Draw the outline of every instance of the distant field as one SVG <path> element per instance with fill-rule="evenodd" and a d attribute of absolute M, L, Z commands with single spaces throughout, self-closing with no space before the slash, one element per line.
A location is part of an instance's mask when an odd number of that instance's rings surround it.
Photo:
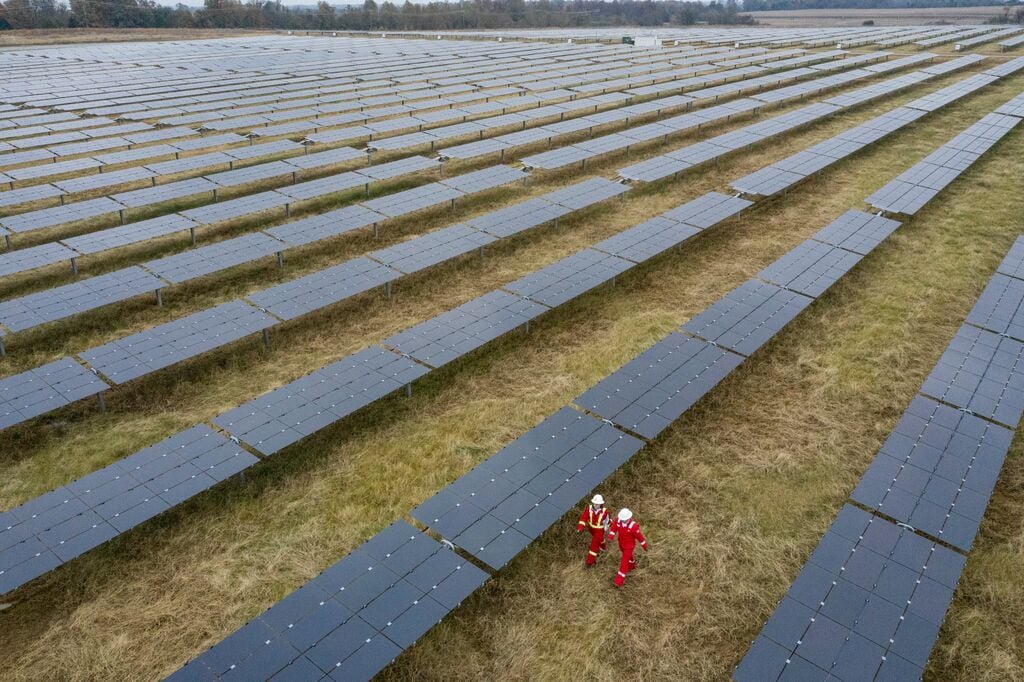
<path fill-rule="evenodd" d="M 15 30 L 0 32 L 0 48 L 27 45 L 52 45 L 74 43 L 118 42 L 135 41 L 206 39 L 236 36 L 241 34 L 265 33 L 258 31 L 215 29 L 112 29 L 51 29 Z"/>
<path fill-rule="evenodd" d="M 960 23 L 964 24 L 983 23 L 988 19 L 1002 14 L 1004 9 L 1001 5 L 954 8 L 863 9 L 806 10 L 746 12 L 762 25 L 791 27 L 808 26 L 841 26 L 858 25 L 867 20 L 872 20 L 878 25 L 909 25 L 947 23 Z"/>

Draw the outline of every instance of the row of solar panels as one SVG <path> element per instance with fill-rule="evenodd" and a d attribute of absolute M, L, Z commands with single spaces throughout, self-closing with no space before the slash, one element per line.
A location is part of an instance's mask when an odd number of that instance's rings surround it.
<path fill-rule="evenodd" d="M 222 163 L 232 157 L 214 153 L 199 157 L 158 164 L 159 168 L 133 167 L 100 176 L 77 178 L 51 185 L 32 186 L 0 194 L 0 203 L 9 206 L 50 198 L 62 198 L 71 192 L 92 190 L 100 187 L 148 179 L 155 183 L 157 176 L 197 170 L 213 163 Z M 602 95 L 557 105 L 543 106 L 527 114 L 505 114 L 485 119 L 439 128 L 428 133 L 420 132 L 398 138 L 388 138 L 376 144 L 382 148 L 397 149 L 428 140 L 432 142 L 473 133 L 479 134 L 492 129 L 552 116 L 601 106 L 621 101 L 623 96 Z M 200 179 L 187 180 L 149 189 L 129 191 L 111 198 L 127 208 L 137 208 L 210 191 L 215 192 L 218 186 L 230 186 L 287 175 L 289 171 L 285 162 L 275 162 L 262 166 L 216 174 L 205 182 Z M 122 216 L 124 209 L 115 207 L 110 201 L 97 199 L 80 206 L 74 204 L 36 211 L 0 220 L 0 226 L 18 232 L 52 226 L 105 214 L 115 210 Z M 13 171 L 11 181 L 35 173 L 49 173 L 56 170 L 48 165 Z M 566 129 L 567 123 L 550 126 L 553 135 L 580 130 L 581 123 Z M 540 133 L 528 135 L 524 132 L 515 134 L 532 142 L 552 137 Z M 68 165 L 89 166 L 100 161 L 82 159 Z M 270 152 L 291 151 L 288 141 L 281 141 L 287 148 L 266 150 Z M 613 120 L 619 120 L 635 113 L 623 111 Z M 638 107 L 637 113 L 647 113 L 652 109 L 648 106 Z M 398 118 L 384 121 L 390 128 Z M 684 104 L 689 101 L 684 99 L 671 105 Z M 601 123 L 611 122 L 599 118 Z"/>
<path fill-rule="evenodd" d="M 363 202 L 331 213 L 317 215 L 263 232 L 256 232 L 180 253 L 82 280 L 0 302 L 0 321 L 8 330 L 21 331 L 130 298 L 149 291 L 157 291 L 171 283 L 180 283 L 274 254 L 280 255 L 289 248 L 431 207 L 527 178 L 522 171 L 505 166 L 496 166 L 442 180 Z M 203 211 L 202 219 L 197 215 L 198 209 L 183 212 L 184 218 L 193 220 L 189 227 L 246 216 L 289 204 L 295 199 L 275 192 L 266 192 L 206 207 L 220 212 Z M 155 227 L 178 230 L 183 229 L 183 223 L 163 218 Z M 322 195 L 340 191 L 335 185 L 321 185 Z"/>
<path fill-rule="evenodd" d="M 865 146 L 910 124 L 927 114 L 996 80 L 992 75 L 973 76 L 873 119 L 810 148 L 780 160 L 733 183 L 733 188 L 747 195 L 770 196 L 789 189 L 834 163 L 858 152 Z M 950 143 L 955 149 L 943 147 L 870 197 L 867 202 L 874 207 L 894 213 L 911 215 L 985 150 L 999 140 L 1018 120 L 993 113 Z M 929 185 L 930 194 L 919 190 L 913 181 Z M 976 140 L 975 130 L 985 137 L 986 146 Z M 968 144 L 978 151 L 962 151 Z M 1000 122 L 1005 124 L 1001 127 L 992 125 Z M 942 172 L 933 174 L 939 168 Z"/>
<path fill-rule="evenodd" d="M 813 174 L 816 165 L 823 169 L 828 163 L 858 151 L 863 145 L 874 141 L 913 120 L 1024 67 L 1023 59 L 1016 59 L 941 89 L 850 131 L 846 131 L 810 149 L 781 161 L 738 181 L 735 187 L 741 191 L 775 193 Z M 937 77 L 926 70 L 902 75 L 827 99 L 820 103 L 795 111 L 778 121 L 761 122 L 660 155 L 618 170 L 619 176 L 630 181 L 653 182 L 685 171 L 695 163 L 721 157 L 759 141 L 766 130 L 771 131 L 778 125 L 794 127 L 825 117 L 840 109 L 865 103 Z M 964 61 L 952 60 L 942 65 L 941 73 L 948 73 L 950 64 L 964 66 L 974 62 L 968 55 Z"/>
<path fill-rule="evenodd" d="M 345 679 L 368 679 L 458 605 L 450 602 L 445 609 L 420 607 L 421 596 L 403 585 L 404 571 L 375 580 L 371 589 L 355 575 L 352 583 L 361 594 L 349 613 L 307 602 L 302 596 L 309 588 L 305 586 L 179 671 L 172 679 L 211 679 L 240 669 L 252 677 L 268 678 L 279 671 L 343 674 Z M 484 555 L 495 568 L 539 534 L 580 498 L 580 488 L 590 489 L 643 446 L 641 441 L 597 420 L 566 408 L 488 460 L 495 475 L 521 460 L 526 462 L 507 475 L 522 488 L 493 514 L 511 520 L 518 514 L 526 516 L 506 538 L 518 537 L 521 545 L 488 541 L 503 535 L 481 522 L 465 532 L 490 546 Z M 522 324 L 545 309 L 530 298 L 512 297 L 507 291 L 528 291 L 551 303 L 568 300 L 630 268 L 634 264 L 598 250 L 604 246 L 638 242 L 638 232 L 649 233 L 647 223 L 607 240 L 527 277 L 389 339 L 384 343 L 439 366 Z M 659 253 L 740 212 L 750 203 L 713 193 L 681 206 L 658 218 L 676 228 L 674 244 L 665 244 Z M 317 587 L 360 556 L 364 550 L 401 531 L 415 537 L 422 533 L 399 521 L 308 583 Z M 291 612 L 262 642 L 245 635 L 286 609 Z M 224 416 L 234 435 L 240 430 L 234 419 L 254 416 L 248 405 Z M 475 483 L 486 488 L 482 493 L 503 491 L 504 485 L 485 486 L 480 465 Z M 424 515 L 437 506 L 435 498 L 412 513 Z M 298 627 L 312 635 L 300 640 L 286 636 Z M 310 384 L 280 395 L 297 396 L 316 386 Z M 375 633 L 366 628 L 376 615 L 384 615 Z M 474 581 L 478 587 L 488 575 L 474 568 Z M 280 403 L 269 398 L 258 407 L 271 410 Z M 537 471 L 550 464 L 552 469 L 543 478 Z M 448 524 L 459 523 L 451 513 L 445 517 Z M 460 481 L 468 498 L 471 483 Z M 476 588 L 467 583 L 462 599 Z M 458 555 L 448 551 L 449 563 L 458 560 Z M 633 254 L 640 262 L 654 256 Z M 367 633 L 363 641 L 353 636 L 355 632 Z M 289 397 L 289 407 L 303 410 Z M 272 452 L 279 444 L 266 442 Z M 415 575 L 415 564 L 405 570 Z M 483 504 L 483 496 L 472 498 Z"/>
<path fill-rule="evenodd" d="M 276 452 L 382 398 L 456 358 L 460 357 L 634 267 L 636 262 L 593 249 L 586 249 L 383 341 L 386 346 L 374 346 L 329 365 L 211 420 L 235 440 L 266 456 Z M 219 440 L 217 463 L 226 462 L 224 470 L 244 468 L 255 461 L 243 450 L 230 446 L 231 440 L 203 426 L 174 437 L 0 516 L 0 557 L 0 589 L 6 592 L 107 540 L 120 523 L 128 528 L 215 484 L 219 477 L 199 474 L 194 461 L 206 455 Z M 700 229 L 737 213 L 750 202 L 711 194 L 676 210 L 681 242 Z M 627 191 L 626 186 L 605 181 L 604 197 Z M 688 217 L 694 224 L 681 224 Z"/>
<path fill-rule="evenodd" d="M 610 69 L 608 63 L 586 64 L 567 69 L 553 69 L 548 63 L 528 68 L 512 65 L 499 82 L 473 80 L 478 88 L 501 87 L 485 94 L 467 85 L 451 85 L 435 88 L 435 97 L 469 89 L 477 92 L 475 99 L 487 98 L 488 102 L 503 95 L 518 93 L 527 98 L 545 91 L 563 92 L 568 96 L 621 89 L 637 84 L 682 78 L 702 71 L 718 69 L 720 65 L 709 63 L 742 51 L 724 54 L 716 49 L 708 54 L 679 59 L 678 53 L 665 53 L 656 64 L 632 65 L 626 60 Z M 256 126 L 253 132 L 263 135 L 306 133 L 329 125 L 323 119 L 315 117 L 319 113 L 337 113 L 362 108 L 353 102 L 342 106 L 318 107 L 317 101 L 309 100 L 300 105 L 285 102 L 280 108 L 289 107 L 295 109 L 291 113 L 283 112 L 271 119 L 255 111 L 243 116 L 217 117 L 217 110 L 207 123 L 205 112 L 161 120 L 164 124 L 202 123 L 211 129 L 232 129 L 244 126 Z M 406 93 L 385 98 L 375 97 L 373 104 L 404 105 L 410 99 Z M 394 124 L 400 127 L 408 127 L 447 119 L 423 120 L 416 113 L 403 125 L 400 119 Z M 462 101 L 460 97 L 453 98 L 441 96 L 440 103 L 455 106 Z M 336 124 L 361 122 L 357 118 L 339 120 Z M 542 79 L 530 81 L 523 79 L 531 72 Z M 763 61 L 775 58 L 778 53 L 757 57 Z M 686 69 L 675 68 L 678 62 L 685 62 Z M 371 128 L 368 134 L 373 135 L 382 131 Z M 480 74 L 473 73 L 474 79 L 479 79 Z M 393 113 L 407 113 L 399 109 Z M 280 123 L 291 119 L 293 123 Z M 485 113 L 480 110 L 468 113 Z M 294 119 L 310 118 L 304 121 Z"/>
<path fill-rule="evenodd" d="M 921 679 L 967 558 L 960 552 L 970 552 L 1024 408 L 1024 345 L 1018 319 L 1024 292 L 1024 238 L 1018 238 L 963 324 L 869 466 L 849 499 L 865 508 L 846 503 L 735 671 L 734 680 L 788 679 L 795 674 L 804 679 Z"/>
<path fill-rule="evenodd" d="M 119 215 L 123 217 L 131 209 L 151 207 L 171 201 L 232 188 L 240 184 L 272 178 L 292 178 L 308 168 L 321 168 L 366 157 L 364 153 L 349 147 L 283 161 L 277 161 L 116 194 L 0 218 L 0 224 L 15 233 L 23 233 L 72 224 L 79 221 L 109 215 Z M 279 206 L 325 195 L 324 190 L 368 189 L 370 184 L 438 166 L 437 162 L 420 157 L 408 157 L 399 160 L 284 186 L 262 194 L 267 197 L 280 196 Z M 255 194 L 183 210 L 182 215 L 196 222 L 196 226 L 206 225 L 239 216 L 233 207 L 242 205 Z M 279 141 L 287 144 L 267 143 L 280 148 L 288 148 L 296 143 Z"/>
<path fill-rule="evenodd" d="M 388 339 L 384 343 L 429 366 L 440 366 L 523 324 L 546 309 L 540 304 L 558 305 L 689 238 L 702 229 L 731 216 L 750 205 L 747 201 L 711 194 L 636 227 L 503 288 Z M 427 370 L 381 347 L 364 351 L 216 418 L 214 423 L 263 454 L 272 454 L 402 386 Z M 26 563 L 25 535 L 13 547 L 8 576 L 14 587 L 51 568 L 53 553 L 46 562 Z M 734 324 L 715 336 L 720 341 L 733 334 L 732 347 L 749 348 L 751 333 L 737 336 Z M 67 517 L 58 512 L 55 519 L 44 515 L 42 525 L 61 525 Z M 190 477 L 189 486 L 210 487 L 215 479 L 206 476 L 197 483 Z M 866 225 L 854 223 L 854 231 L 878 229 L 871 219 Z M 769 311 L 769 317 L 782 321 L 775 308 L 758 306 Z M 77 523 L 68 525 L 75 538 L 82 530 Z M 761 344 L 767 337 L 758 324 L 755 330 Z M 649 430 L 654 421 L 645 426 L 631 424 L 635 429 Z M 96 545 L 108 539 L 97 533 Z M 164 508 L 156 503 L 153 514 Z M 578 196 L 582 193 L 572 190 L 569 196 Z M 60 509 L 76 511 L 61 504 Z M 750 296 L 741 296 L 744 305 Z"/>
<path fill-rule="evenodd" d="M 272 83 L 262 88 L 251 89 L 247 94 L 252 95 L 259 93 L 265 93 L 264 96 L 275 99 L 280 99 L 282 92 L 286 92 L 298 88 L 306 88 L 309 84 L 309 79 L 299 79 L 303 82 L 293 84 L 290 86 L 283 82 L 275 85 Z M 381 108 L 376 112 L 365 112 L 368 114 L 375 114 L 378 116 L 392 115 L 399 112 L 394 111 L 393 108 Z M 103 148 L 109 148 L 123 143 L 116 143 L 113 141 L 106 143 L 93 145 L 87 148 L 94 151 Z M 71 153 L 80 153 L 80 148 L 76 147 L 70 147 L 66 149 L 62 148 L 53 151 L 62 155 L 67 155 Z M 316 80 L 320 88 L 330 90 L 331 86 L 328 84 L 333 80 Z M 46 143 L 48 140 L 34 140 L 31 142 L 23 142 L 20 146 L 37 146 L 41 143 Z M 94 113 L 101 115 L 108 113 L 123 113 L 116 107 L 111 110 L 94 111 Z M 58 140 L 50 140 L 54 144 L 61 142 L 74 142 L 70 138 Z M 400 84 L 396 87 L 408 89 L 414 84 Z M 175 100 L 168 100 L 165 98 L 159 101 L 162 105 Z M 40 158 L 47 156 L 45 150 L 36 155 Z M 1 157 L 0 162 L 5 163 L 14 163 Z M 438 86 L 442 89 L 449 87 L 454 87 L 454 85 L 450 84 L 445 86 Z M 199 99 L 209 100 L 208 94 Z M 480 94 L 478 98 L 486 98 L 488 95 Z M 191 129 L 184 129 L 191 131 L 183 134 L 195 134 Z M 173 128 L 170 130 L 181 131 L 184 130 L 179 128 Z M 150 138 L 139 138 L 139 141 L 145 141 Z M 335 87 L 348 87 L 343 84 Z M 133 139 L 129 139 L 128 142 L 137 142 Z M 374 84 L 366 81 L 367 86 Z M 373 104 L 373 101 L 367 103 L 367 106 Z M 391 84 L 390 80 L 383 83 Z M 209 77 L 203 76 L 204 81 Z M 139 124 L 124 124 L 127 125 L 141 125 Z M 157 135 L 159 133 L 155 132 L 151 134 Z M 16 155 L 6 155 L 16 157 Z"/>
<path fill-rule="evenodd" d="M 814 299 L 763 281 L 751 280 L 632 361 L 575 399 L 580 410 L 565 407 L 411 511 L 413 518 L 493 569 L 500 569 L 646 444 L 625 430 L 652 440 Z M 404 588 L 401 573 L 387 576 L 360 597 L 358 609 L 344 612 L 324 605 L 341 593 L 336 590 L 319 603 L 305 598 L 306 585 L 179 670 L 168 679 L 218 679 L 241 670 L 260 679 L 301 674 L 315 679 L 344 669 L 346 680 L 370 679 L 452 609 L 435 609 L 420 616 L 415 591 Z M 593 247 L 616 252 L 646 243 L 648 250 L 638 254 L 642 260 L 690 238 L 701 230 L 678 219 L 701 215 L 712 224 L 749 206 L 749 201 L 711 194 L 639 225 Z M 844 254 L 846 270 L 888 236 L 899 223 L 852 210 L 817 234 L 815 243 Z M 793 262 L 802 259 L 793 251 L 762 272 L 767 279 L 780 279 L 771 273 L 794 273 Z M 374 633 L 363 625 L 363 608 L 370 614 L 386 613 L 386 624 Z M 415 637 L 393 638 L 388 624 L 416 622 Z M 361 554 L 361 547 L 309 583 L 315 585 Z M 268 632 L 260 627 L 271 617 L 288 609 L 289 616 Z M 288 634 L 297 628 L 314 635 L 298 640 Z M 399 521 L 401 531 L 415 536 L 417 530 Z M 393 525 L 380 534 L 387 539 L 398 532 Z M 254 629 L 268 633 L 263 640 L 249 635 Z M 843 273 L 836 271 L 823 289 Z"/>
<path fill-rule="evenodd" d="M 393 246 L 248 295 L 247 299 L 228 302 L 82 352 L 78 356 L 117 385 L 224 345 L 277 324 L 279 320 L 290 320 L 350 298 L 380 285 L 388 285 L 402 276 L 450 260 L 497 240 L 545 223 L 617 195 L 627 189 L 618 183 L 596 179 L 574 185 Z M 70 357 L 0 380 L 0 428 L 5 428 L 95 394 L 108 387 L 104 381 Z M 153 284 L 147 280 L 140 283 L 114 273 L 89 280 L 95 284 L 74 298 L 83 305 L 94 305 Z M 348 213 L 348 223 L 336 215 L 324 214 L 323 231 L 333 235 L 343 224 L 347 230 L 367 225 L 383 217 L 367 209 L 359 216 L 350 207 L 333 213 Z M 222 253 L 230 264 L 239 261 L 234 248 Z M 244 257 L 251 257 L 252 251 L 241 251 Z"/>
<path fill-rule="evenodd" d="M 75 257 L 74 251 L 81 253 L 94 253 L 101 248 L 109 248 L 111 244 L 124 245 L 157 236 L 182 229 L 173 218 L 164 217 L 103 231 L 99 233 L 64 240 L 64 244 L 47 244 L 0 256 L 0 275 L 14 273 Z M 649 112 L 654 103 L 646 103 L 616 110 L 599 117 L 591 117 L 531 131 L 513 134 L 522 139 L 528 132 L 531 140 L 535 140 L 537 135 L 567 134 L 588 123 L 595 125 L 606 123 L 610 115 L 616 119 Z M 681 117 L 679 124 L 692 127 L 731 116 L 736 111 L 745 108 L 726 105 L 722 105 Z M 359 153 L 343 148 L 299 158 L 304 168 L 312 164 L 334 162 L 339 152 L 345 152 L 344 159 Z M 292 165 L 297 165 L 293 162 L 276 162 L 237 171 L 248 177 L 254 172 L 260 177 L 286 171 Z M 338 185 L 334 179 L 327 178 L 308 182 L 298 189 L 293 187 L 290 192 L 298 198 L 308 198 L 299 191 L 307 187 L 314 191 L 324 188 L 334 190 Z M 191 191 L 193 180 L 173 184 L 182 187 L 182 191 Z M 485 145 L 491 142 L 508 147 L 508 143 L 500 138 L 479 143 Z M 644 129 L 652 126 L 644 126 L 631 132 L 642 135 Z M 342 174 L 342 178 L 352 179 L 358 177 L 351 174 Z M 214 213 L 221 214 L 224 209 L 213 206 Z M 680 104 L 687 103 L 688 99 L 676 96 Z M 669 105 L 677 102 L 662 101 L 658 104 Z M 244 200 L 235 203 L 246 205 L 251 202 Z M 107 206 L 97 206 L 96 210 L 103 211 Z M 229 211 L 228 215 L 235 217 L 235 211 Z M 566 124 L 572 124 L 570 129 L 565 128 Z M 546 130 L 557 126 L 558 130 Z M 133 196 L 139 192 L 126 193 Z M 665 124 L 651 124 L 657 127 Z M 204 209 L 197 209 L 201 214 Z M 164 187 L 173 188 L 171 184 Z"/>
<path fill-rule="evenodd" d="M 389 268 L 377 266 L 372 260 L 358 259 L 275 287 L 249 297 L 258 306 L 283 319 L 291 319 L 390 281 L 396 276 Z M 119 375 L 126 380 L 191 355 L 187 348 L 174 347 L 177 336 L 183 336 L 193 343 L 197 352 L 204 352 L 212 342 L 206 334 L 193 335 L 197 326 L 212 324 L 205 313 L 199 313 L 202 318 L 194 323 L 188 319 L 165 325 L 166 336 L 159 328 L 135 336 L 148 339 L 141 347 L 149 352 L 149 359 L 141 361 L 137 355 L 126 362 L 123 357 L 104 368 L 109 376 Z M 483 243 L 475 235 L 465 234 L 462 225 L 426 235 L 434 244 L 424 250 L 418 239 L 383 251 L 388 254 L 379 260 L 393 266 L 400 261 L 410 261 L 424 267 L 472 250 Z M 553 203 L 542 198 L 480 217 L 470 222 L 470 226 L 500 237 L 558 216 L 552 212 Z M 365 225 L 379 218 L 377 214 L 360 210 L 356 216 L 351 209 L 343 209 L 325 215 L 312 217 L 283 227 L 291 229 L 293 242 L 304 243 Z M 265 319 L 251 319 L 251 325 L 234 325 L 230 334 L 217 327 L 221 345 L 264 328 L 271 323 Z M 245 259 L 267 255 L 257 249 L 236 248 L 224 250 L 226 267 Z M 659 243 L 660 236 L 656 228 L 654 233 L 619 254 L 629 258 Z M 158 343 L 161 353 L 155 353 L 149 346 L 153 337 L 170 339 Z M 222 313 L 256 318 L 232 307 Z M 101 349 L 85 356 L 101 358 L 107 354 Z M 109 345 L 131 347 L 130 339 Z M 587 192 L 570 189 L 572 195 L 586 196 Z M 26 414 L 37 414 L 36 410 L 28 410 Z M 64 403 L 57 400 L 55 407 Z"/>
<path fill-rule="evenodd" d="M 522 283 L 523 290 L 553 302 L 563 300 L 568 291 L 571 298 L 573 290 L 590 289 L 598 283 L 607 280 L 623 267 L 601 256 L 585 255 L 577 256 L 577 262 L 556 264 L 559 267 L 553 267 Z M 413 372 L 417 366 L 403 368 L 402 372 Z M 418 335 L 414 334 L 412 338 L 415 342 Z M 260 444 L 265 444 L 266 440 L 260 440 Z M 336 421 L 329 416 L 330 421 Z M 250 435 L 256 431 L 250 430 Z M 233 420 L 232 424 L 239 423 Z M 495 325 L 487 325 L 488 328 Z M 337 372 L 333 376 L 337 378 Z M 504 308 L 508 306 L 498 306 Z"/>
<path fill-rule="evenodd" d="M 510 63 L 518 63 L 527 68 L 530 58 L 539 58 L 557 63 L 566 60 L 592 59 L 605 55 L 621 55 L 624 50 L 608 47 L 596 48 L 531 46 L 524 44 L 499 46 L 468 51 L 464 54 L 426 55 L 415 49 L 394 56 L 383 56 L 378 49 L 383 42 L 364 43 L 353 52 L 336 52 L 343 41 L 320 44 L 322 60 L 300 48 L 295 54 L 302 58 L 297 62 L 279 61 L 280 53 L 262 64 L 245 63 L 235 74 L 222 62 L 215 63 L 212 70 L 223 75 L 213 84 L 202 79 L 210 77 L 208 72 L 186 73 L 171 69 L 127 69 L 115 64 L 99 65 L 100 77 L 91 84 L 78 84 L 78 90 L 62 87 L 60 82 L 34 74 L 21 99 L 11 90 L 3 94 L 9 100 L 62 109 L 84 110 L 93 115 L 122 114 L 141 109 L 139 104 L 167 102 L 167 106 L 235 99 L 239 95 L 254 96 L 284 92 L 297 88 L 296 82 L 355 82 L 370 87 L 380 84 L 400 84 L 472 73 L 482 74 L 505 71 Z M 135 81 L 134 86 L 122 81 L 127 79 Z M 164 57 L 158 63 L 167 64 Z"/>
<path fill-rule="evenodd" d="M 626 179 L 650 181 L 678 173 L 692 165 L 692 159 L 702 159 L 710 154 L 715 157 L 724 156 L 760 140 L 766 131 L 771 133 L 776 125 L 786 125 L 793 128 L 826 116 L 846 106 L 886 94 L 954 70 L 966 67 L 983 57 L 965 56 L 919 72 L 887 81 L 888 85 L 873 84 L 852 93 L 833 98 L 842 102 L 827 100 L 773 121 L 754 124 L 714 138 L 689 145 L 681 150 L 644 161 L 621 171 Z M 524 165 L 549 169 L 562 167 L 613 152 L 627 150 L 643 132 L 648 138 L 663 137 L 678 131 L 667 128 L 687 129 L 701 125 L 696 115 L 684 115 L 629 131 L 608 135 L 524 159 Z M 791 98 L 797 98 L 877 75 L 863 70 L 856 71 L 817 79 L 793 86 L 753 95 L 750 99 L 731 103 L 751 102 L 754 107 Z"/>
<path fill-rule="evenodd" d="M 410 272 L 441 262 L 480 247 L 493 237 L 482 238 L 472 227 L 499 237 L 558 216 L 551 210 L 556 204 L 542 198 L 477 218 L 468 228 L 458 225 L 374 254 L 375 259 L 391 267 L 381 267 L 372 260 L 360 258 L 267 290 L 249 297 L 258 306 L 282 319 L 291 319 L 397 278 L 393 271 Z M 85 353 L 86 360 L 99 362 L 101 371 L 115 380 L 125 381 L 248 335 L 273 324 L 272 318 L 255 314 L 239 301 L 220 310 L 206 311 Z M 645 234 L 634 243 L 631 236 L 620 242 L 613 252 L 636 261 L 637 254 L 647 257 L 662 244 L 661 224 L 645 225 Z M 232 265 L 242 259 L 266 255 L 257 250 L 237 249 L 225 251 Z M 378 216 L 351 216 L 350 229 L 365 225 Z M 588 205 L 588 192 L 570 188 L 569 192 L 580 205 Z M 338 232 L 317 219 L 329 216 L 318 216 L 307 220 L 317 222 L 318 229 L 327 229 L 331 235 Z M 606 191 L 599 181 L 594 188 L 596 201 L 605 198 Z M 100 391 L 103 385 L 91 377 L 87 384 Z M 527 223 L 517 226 L 512 222 L 525 218 Z M 29 408 L 24 414 L 34 416 L 38 411 Z M 53 391 L 46 391 L 48 400 L 54 400 Z M 66 404 L 57 398 L 52 406 Z M 206 331 L 211 326 L 215 333 Z"/>
<path fill-rule="evenodd" d="M 765 73 L 784 66 L 782 61 L 762 67 L 750 67 L 721 71 L 683 78 L 695 72 L 692 66 L 679 70 L 671 81 L 673 90 L 678 92 L 714 83 L 724 82 L 733 78 L 745 76 L 751 73 Z M 376 131 L 365 126 L 355 126 L 312 135 L 308 138 L 311 142 L 320 143 L 346 141 L 360 139 L 374 140 Z M 415 135 L 403 137 L 400 141 L 380 141 L 374 145 L 382 149 L 395 149 L 414 144 L 430 143 L 431 141 Z M 395 129 L 418 127 L 415 120 L 392 119 Z M 438 142 L 452 136 L 438 133 L 432 142 Z M 757 55 L 759 61 L 770 61 L 770 55 Z M 621 95 L 621 99 L 629 99 L 634 93 L 629 91 Z M 697 68 L 697 72 L 710 70 Z M 712 70 L 720 65 L 714 65 Z"/>
<path fill-rule="evenodd" d="M 525 158 L 524 164 L 544 169 L 559 168 L 615 151 L 624 150 L 635 144 L 698 128 L 712 122 L 728 118 L 735 113 L 754 111 L 768 104 L 777 104 L 787 99 L 801 97 L 807 94 L 875 75 L 856 71 L 847 74 L 816 79 L 796 86 L 768 91 L 758 96 L 660 120 L 654 123 Z M 468 159 L 491 153 L 504 154 L 517 146 L 534 143 L 547 139 L 541 132 L 523 131 L 440 150 L 442 158 Z M 702 92 L 698 91 L 685 96 L 675 95 L 679 99 L 655 100 L 587 117 L 579 122 L 573 121 L 553 131 L 562 134 L 569 134 L 583 130 L 593 130 L 594 126 L 619 121 L 628 122 L 633 113 L 646 113 L 656 103 L 672 104 L 695 100 Z M 730 92 L 717 95 L 731 94 L 747 87 L 748 81 L 741 80 L 729 86 Z M 592 121 L 592 126 L 583 125 L 588 120 Z M 835 62 L 842 64 L 852 59 Z M 887 63 L 894 65 L 901 60 Z M 820 65 L 811 69 L 821 69 Z"/>

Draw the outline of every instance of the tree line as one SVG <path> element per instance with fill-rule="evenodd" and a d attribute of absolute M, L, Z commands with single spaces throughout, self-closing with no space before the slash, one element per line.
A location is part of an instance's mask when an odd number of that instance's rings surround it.
<path fill-rule="evenodd" d="M 0 5 L 0 29 L 104 27 L 123 28 L 228 28 L 306 30 L 425 30 L 537 28 L 554 27 L 691 25 L 701 22 L 716 24 L 750 24 L 753 20 L 740 14 L 737 0 L 715 1 L 710 3 L 670 0 L 611 0 L 470 0 L 422 4 L 366 1 L 361 5 L 334 6 L 323 0 L 314 5 L 287 7 L 277 0 L 206 0 L 201 8 L 162 5 L 150 0 L 28 0 L 1 0 Z"/>
<path fill-rule="evenodd" d="M 791 10 L 820 9 L 877 9 L 944 8 L 987 6 L 1000 4 L 1013 5 L 1019 4 L 1015 2 L 1002 3 L 997 0 L 836 0 L 743 0 L 743 11 Z"/>

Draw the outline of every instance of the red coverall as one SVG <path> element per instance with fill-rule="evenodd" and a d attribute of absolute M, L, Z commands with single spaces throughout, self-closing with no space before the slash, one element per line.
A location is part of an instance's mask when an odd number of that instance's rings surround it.
<path fill-rule="evenodd" d="M 593 505 L 588 505 L 581 515 L 576 531 L 581 532 L 584 528 L 588 528 L 591 534 L 591 541 L 586 561 L 587 566 L 594 565 L 599 552 L 606 549 L 605 532 L 608 522 L 609 510 L 605 508 L 595 509 Z"/>
<path fill-rule="evenodd" d="M 636 561 L 633 557 L 634 548 L 637 543 L 647 552 L 647 543 L 636 521 L 632 520 L 621 522 L 616 518 L 611 524 L 608 538 L 613 539 L 618 535 L 618 541 L 622 556 L 619 569 L 614 579 L 614 583 L 617 587 L 621 587 L 628 573 L 636 567 Z"/>

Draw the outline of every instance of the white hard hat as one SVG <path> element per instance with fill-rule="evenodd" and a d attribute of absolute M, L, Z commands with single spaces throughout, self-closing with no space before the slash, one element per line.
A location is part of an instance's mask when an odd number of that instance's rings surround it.
<path fill-rule="evenodd" d="M 619 512 L 617 517 L 619 521 L 627 521 L 631 519 L 633 515 L 631 511 L 627 508 L 622 508 Z"/>
<path fill-rule="evenodd" d="M 604 501 L 603 497 L 599 494 L 595 494 L 590 502 L 595 505 L 603 505 Z"/>

